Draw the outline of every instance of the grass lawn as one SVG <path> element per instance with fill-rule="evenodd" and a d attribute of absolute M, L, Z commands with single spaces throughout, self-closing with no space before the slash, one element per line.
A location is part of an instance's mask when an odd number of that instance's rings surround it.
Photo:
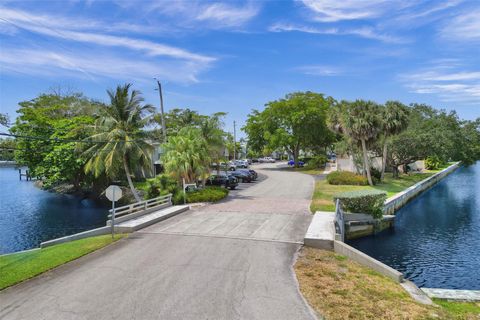
<path fill-rule="evenodd" d="M 480 304 L 470 303 L 460 303 L 437 301 L 439 306 L 425 306 L 414 301 L 400 285 L 372 270 L 356 263 L 343 256 L 327 251 L 304 247 L 300 253 L 294 269 L 300 286 L 300 290 L 312 308 L 327 319 L 478 319 L 480 312 Z"/>
<path fill-rule="evenodd" d="M 422 173 L 413 173 L 406 175 L 401 175 L 398 179 L 394 179 L 391 174 L 386 174 L 384 182 L 374 186 L 359 186 L 337 185 L 330 185 L 326 180 L 318 181 L 316 182 L 311 204 L 310 208 L 312 212 L 321 211 L 335 211 L 335 205 L 333 201 L 333 195 L 340 192 L 367 189 L 373 189 L 385 191 L 387 193 L 387 197 L 390 197 L 397 193 L 434 174 L 433 170 L 432 172 Z"/>
<path fill-rule="evenodd" d="M 127 236 L 124 234 L 117 234 L 113 241 L 110 235 L 105 235 L 87 238 L 70 242 L 64 243 L 41 249 L 24 252 L 16 253 L 0 256 L 0 290 L 33 277 L 51 269 L 73 260 L 106 246 L 111 243 Z"/>

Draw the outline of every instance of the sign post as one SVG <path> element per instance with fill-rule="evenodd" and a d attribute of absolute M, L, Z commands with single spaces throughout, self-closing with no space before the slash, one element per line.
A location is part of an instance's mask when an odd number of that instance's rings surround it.
<path fill-rule="evenodd" d="M 120 187 L 116 185 L 110 185 L 106 190 L 105 192 L 106 196 L 112 203 L 111 225 L 111 229 L 112 239 L 114 238 L 114 234 L 115 216 L 115 202 L 119 200 L 122 196 L 122 191 Z"/>

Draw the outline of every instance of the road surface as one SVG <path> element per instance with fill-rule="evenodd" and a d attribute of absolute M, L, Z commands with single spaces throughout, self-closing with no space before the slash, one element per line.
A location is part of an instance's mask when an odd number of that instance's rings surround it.
<path fill-rule="evenodd" d="M 308 209 L 313 188 L 313 178 L 307 175 L 276 169 L 276 165 L 259 165 L 256 169 L 263 177 L 260 181 L 250 185 L 243 184 L 226 200 L 216 204 L 204 206 L 151 226 L 115 244 L 60 267 L 36 278 L 0 292 L 0 319 L 245 319 L 315 319 L 315 316 L 299 292 L 292 266 L 311 217 Z"/>

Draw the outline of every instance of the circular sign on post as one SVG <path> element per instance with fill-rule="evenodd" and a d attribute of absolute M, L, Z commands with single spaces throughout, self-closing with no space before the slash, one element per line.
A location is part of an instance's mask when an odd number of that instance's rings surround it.
<path fill-rule="evenodd" d="M 116 185 L 111 185 L 106 189 L 105 193 L 106 197 L 111 201 L 118 201 L 122 196 L 122 191 L 120 187 Z"/>

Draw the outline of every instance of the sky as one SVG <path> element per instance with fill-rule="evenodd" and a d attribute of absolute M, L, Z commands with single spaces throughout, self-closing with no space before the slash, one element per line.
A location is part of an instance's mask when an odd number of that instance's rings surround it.
<path fill-rule="evenodd" d="M 144 94 L 145 102 L 159 107 L 155 78 L 161 79 L 164 91 L 165 109 L 190 108 L 207 115 L 221 110 L 227 112 L 226 129 L 232 132 L 234 120 L 240 128 L 251 109 L 262 109 L 267 102 L 282 98 L 288 93 L 299 91 L 319 92 L 339 100 L 369 99 L 381 103 L 390 100 L 422 103 L 457 112 L 462 119 L 474 119 L 480 116 L 480 1 L 359 0 L 247 1 L 137 1 L 129 0 L 107 1 L 17 1 L 1 0 L 0 5 L 0 112 L 9 114 L 11 119 L 15 119 L 18 102 L 35 98 L 40 93 L 56 91 L 69 92 L 82 92 L 89 97 L 108 103 L 106 91 L 124 83 L 131 83 Z"/>

